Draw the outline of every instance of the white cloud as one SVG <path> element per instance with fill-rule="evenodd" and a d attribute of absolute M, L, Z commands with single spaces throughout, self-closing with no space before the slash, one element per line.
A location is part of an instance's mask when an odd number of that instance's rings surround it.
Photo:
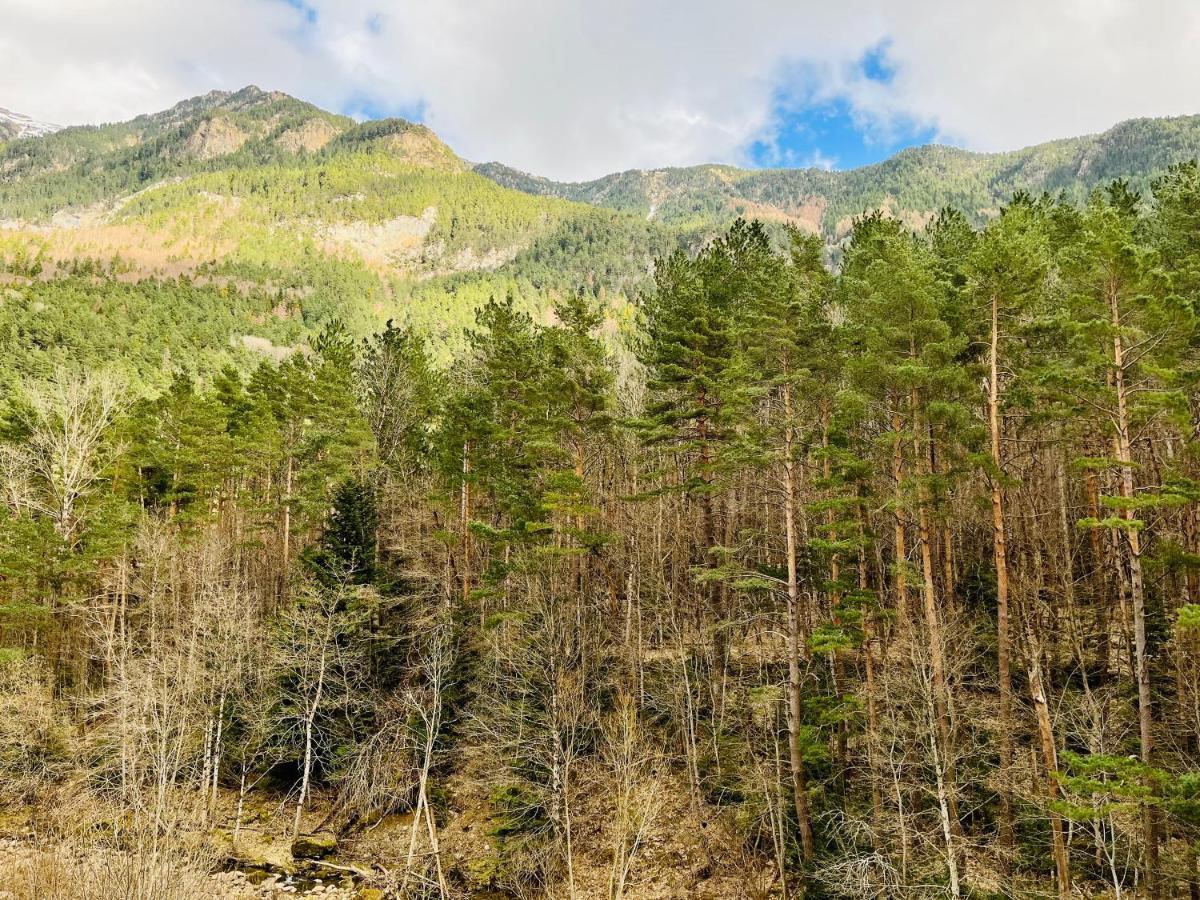
<path fill-rule="evenodd" d="M 772 141 L 781 103 L 843 97 L 866 128 L 878 130 L 913 121 L 956 143 L 979 149 L 1001 149 L 1104 128 L 1125 117 L 1200 112 L 1200 5 L 1192 0 L 910 0 L 820 0 L 316 0 L 301 6 L 274 0 L 0 0 L 0 104 L 45 120 L 71 123 L 120 119 L 168 106 L 185 96 L 252 83 L 287 91 L 329 108 L 421 109 L 427 122 L 468 159 L 496 159 L 552 177 L 590 177 L 623 168 L 741 160 L 752 140 Z M 894 75 L 888 84 L 864 77 L 858 61 L 881 44 Z"/>

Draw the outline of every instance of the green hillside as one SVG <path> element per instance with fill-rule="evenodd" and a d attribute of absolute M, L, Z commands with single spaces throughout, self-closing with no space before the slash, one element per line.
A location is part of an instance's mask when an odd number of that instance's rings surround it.
<path fill-rule="evenodd" d="M 915 228 L 945 205 L 958 206 L 979 224 L 1018 188 L 1082 199 L 1095 185 L 1121 175 L 1142 187 L 1170 162 L 1200 154 L 1200 118 L 1128 121 L 1099 136 L 1064 140 L 1010 153 L 983 155 L 937 146 L 911 149 L 875 166 L 837 173 L 812 169 L 745 170 L 724 166 L 625 172 L 582 184 L 559 184 L 491 163 L 472 168 L 426 127 L 396 118 L 357 123 L 280 93 L 249 87 L 234 93 L 213 92 L 124 123 L 74 128 L 0 144 L 0 346 L 8 374 L 43 374 L 64 361 L 118 358 L 146 390 L 157 390 L 182 368 L 204 377 L 228 363 L 246 369 L 262 356 L 277 358 L 300 349 L 330 320 L 341 320 L 357 334 L 370 334 L 389 320 L 418 327 L 444 364 L 464 348 L 464 333 L 488 298 L 512 296 L 517 308 L 546 321 L 556 300 L 583 290 L 601 304 L 613 335 L 633 327 L 636 300 L 650 286 L 653 261 L 679 247 L 694 249 L 739 215 L 778 227 L 786 221 L 836 241 L 862 211 L 884 207 Z M 120 349 L 136 336 L 136 352 Z"/>
<path fill-rule="evenodd" d="M 255 353 L 277 356 L 303 344 L 328 321 L 339 318 L 359 334 L 372 333 L 390 319 L 420 327 L 441 359 L 449 361 L 488 298 L 511 295 L 519 308 L 545 318 L 556 299 L 583 289 L 601 301 L 615 325 L 631 319 L 629 304 L 648 284 L 653 259 L 679 246 L 679 230 L 635 215 L 507 189 L 476 173 L 428 129 L 396 118 L 357 124 L 284 95 L 248 88 L 233 94 L 216 92 L 126 123 L 66 130 L 43 138 L 12 141 L 0 150 L 0 290 L 0 348 L 18 374 L 42 374 L 55 363 L 106 352 L 90 336 L 109 328 L 118 340 L 137 333 L 144 349 L 125 358 L 140 383 L 153 390 L 181 366 L 209 374 L 230 361 L 244 368 Z"/>
<path fill-rule="evenodd" d="M 1032 192 L 1065 193 L 1071 201 L 1082 201 L 1093 188 L 1119 177 L 1129 179 L 1136 188 L 1147 189 L 1151 178 L 1170 164 L 1200 156 L 1200 116 L 1163 119 L 1137 119 L 1124 122 L 1099 135 L 1061 140 L 1006 153 L 982 154 L 936 145 L 908 149 L 881 163 L 852 170 L 788 169 L 749 170 L 713 165 L 618 173 L 584 183 L 560 183 L 523 173 L 495 162 L 481 165 L 475 170 L 503 185 L 537 195 L 560 197 L 634 213 L 678 227 L 695 228 L 724 222 L 737 215 L 790 219 L 833 238 L 847 233 L 853 216 L 882 207 L 907 220 L 921 221 L 948 204 L 961 208 L 981 223 L 1020 189 Z"/>

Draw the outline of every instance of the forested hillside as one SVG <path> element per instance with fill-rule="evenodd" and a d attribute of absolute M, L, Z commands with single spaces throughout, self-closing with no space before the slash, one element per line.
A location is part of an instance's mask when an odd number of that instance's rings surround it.
<path fill-rule="evenodd" d="M 645 215 L 505 189 L 473 171 L 427 130 L 396 120 L 355 125 L 281 95 L 213 94 L 131 123 L 15 141 L 0 151 L 0 260 L 0 889 L 18 898 L 356 897 L 627 898 L 1197 897 L 1200 880 L 1200 165 L 1164 163 L 1191 140 L 1110 140 L 1091 166 L 1137 168 L 1138 182 L 1053 181 L 974 205 L 973 186 L 926 222 L 892 206 L 854 217 L 832 267 L 828 235 L 714 206 L 684 229 Z M 910 152 L 884 165 L 915 172 L 953 150 Z M 706 169 L 764 185 L 783 175 Z"/>
<path fill-rule="evenodd" d="M 1170 165 L 1200 155 L 1200 116 L 1167 119 L 1143 119 L 1126 121 L 1099 135 L 1061 140 L 1007 153 L 979 154 L 944 146 L 927 146 L 906 150 L 881 163 L 845 171 L 810 169 L 742 170 L 727 165 L 626 172 L 583 183 L 558 183 L 526 174 L 497 163 L 483 164 L 475 169 L 503 185 L 538 195 L 561 197 L 635 213 L 686 229 L 726 222 L 734 215 L 789 222 L 833 240 L 846 236 L 855 216 L 882 207 L 914 227 L 922 226 L 947 204 L 958 208 L 977 226 L 995 214 L 1016 192 L 1063 194 L 1073 202 L 1082 202 L 1092 189 L 1116 178 L 1125 178 L 1138 190 L 1148 189 L 1151 179 Z"/>
<path fill-rule="evenodd" d="M 649 284 L 653 258 L 695 239 L 640 217 L 505 189 L 475 173 L 427 128 L 397 119 L 356 123 L 280 94 L 248 88 L 233 94 L 215 92 L 127 123 L 70 129 L 0 147 L 0 335 L 6 373 L 47 375 L 56 357 L 94 358 L 107 339 L 140 331 L 143 342 L 121 363 L 135 369 L 139 380 L 157 390 L 180 368 L 207 379 L 231 361 L 244 372 L 254 353 L 275 356 L 303 348 L 328 322 L 342 321 L 359 337 L 392 321 L 413 325 L 429 339 L 441 365 L 462 347 L 463 330 L 490 296 L 512 296 L 519 307 L 543 322 L 557 299 L 584 289 L 602 305 L 613 330 L 628 328 L 631 303 Z M 120 296 L 128 302 L 106 304 L 99 314 L 78 303 L 79 287 L 91 285 L 100 296 Z M 89 318 L 103 320 L 100 341 L 85 326 Z M 221 297 L 218 322 L 209 313 L 213 297 Z"/>
<path fill-rule="evenodd" d="M 44 375 L 54 354 L 92 357 L 98 346 L 80 328 L 86 315 L 71 284 L 96 283 L 101 294 L 121 294 L 133 302 L 106 305 L 101 316 L 115 336 L 141 330 L 144 341 L 134 353 L 137 378 L 157 390 L 180 368 L 207 379 L 231 361 L 244 373 L 255 354 L 273 357 L 305 347 L 324 325 L 338 319 L 361 337 L 392 321 L 421 331 L 442 366 L 463 348 L 462 333 L 488 298 L 509 296 L 540 323 L 551 321 L 553 304 L 583 288 L 601 303 L 610 333 L 630 337 L 635 301 L 650 285 L 653 259 L 681 247 L 695 251 L 738 217 L 766 222 L 778 247 L 788 224 L 824 236 L 836 260 L 854 216 L 881 208 L 920 229 L 946 204 L 961 209 L 978 228 L 1020 189 L 1082 202 L 1093 187 L 1120 175 L 1142 190 L 1168 165 L 1200 154 L 1200 119 L 1135 120 L 1096 137 L 1067 140 L 991 157 L 942 147 L 915 148 L 878 165 L 839 173 L 800 169 L 747 171 L 721 166 L 625 173 L 582 185 L 558 185 L 493 164 L 471 167 L 425 127 L 397 119 L 357 123 L 277 92 L 248 87 L 238 92 L 212 92 L 126 123 L 70 128 L 0 144 L 0 332 L 0 346 L 9 362 L 0 371 Z M 142 329 L 141 311 L 159 295 L 195 296 L 197 300 L 154 309 L 155 320 L 172 322 L 171 329 Z M 231 298 L 221 323 L 199 315 L 214 294 Z"/>

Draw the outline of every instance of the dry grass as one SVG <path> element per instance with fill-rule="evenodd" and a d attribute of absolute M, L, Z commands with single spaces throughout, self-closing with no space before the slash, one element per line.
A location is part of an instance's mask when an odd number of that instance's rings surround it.
<path fill-rule="evenodd" d="M 135 900 L 185 900 L 214 895 L 213 886 L 207 874 L 190 855 L 173 849 L 147 852 L 90 851 L 63 844 L 47 848 L 8 845 L 0 855 L 0 896 L 10 900 L 113 900 L 117 898 Z"/>

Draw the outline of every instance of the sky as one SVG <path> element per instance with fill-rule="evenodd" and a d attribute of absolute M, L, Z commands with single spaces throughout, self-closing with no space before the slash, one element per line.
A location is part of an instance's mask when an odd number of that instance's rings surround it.
<path fill-rule="evenodd" d="M 359 118 L 398 115 L 426 123 L 467 160 L 495 160 L 555 179 L 581 180 L 627 169 L 719 162 L 751 166 L 815 166 L 844 169 L 883 159 L 905 146 L 936 141 L 979 151 L 1008 150 L 1055 138 L 1098 132 L 1128 117 L 1200 114 L 1200 0 L 525 0 L 0 0 L 0 106 L 58 124 L 100 123 L 157 111 L 195 94 L 256 83 Z"/>

